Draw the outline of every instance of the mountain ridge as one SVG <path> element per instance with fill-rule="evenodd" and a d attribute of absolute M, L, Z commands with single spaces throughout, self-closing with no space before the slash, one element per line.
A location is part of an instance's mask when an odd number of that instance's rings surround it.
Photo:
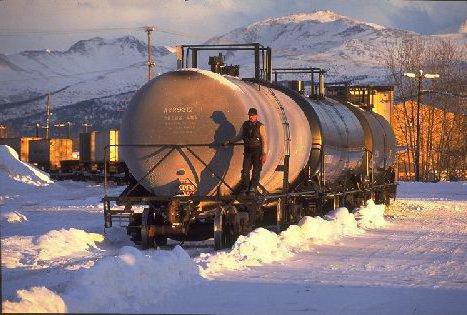
<path fill-rule="evenodd" d="M 19 118 L 30 117 L 34 121 L 44 109 L 44 97 L 47 93 L 55 91 L 52 99 L 55 110 L 64 107 L 69 108 L 68 113 L 75 107 L 77 120 L 90 119 L 98 126 L 100 122 L 87 114 L 81 116 L 80 111 L 88 104 L 101 107 L 105 102 L 110 122 L 118 107 L 112 109 L 111 100 L 123 105 L 120 100 L 129 100 L 129 95 L 143 85 L 147 79 L 147 44 L 131 35 L 110 39 L 95 37 L 78 41 L 65 50 L 32 50 L 10 55 L 0 55 L 0 120 L 11 121 Z M 465 44 L 467 34 L 458 33 L 454 34 L 426 36 L 409 31 L 391 28 L 350 18 L 331 11 L 321 11 L 297 13 L 275 18 L 269 18 L 246 25 L 207 39 L 206 44 L 217 44 L 259 42 L 273 49 L 273 63 L 275 67 L 291 67 L 314 66 L 326 69 L 328 81 L 347 81 L 364 84 L 374 84 L 383 83 L 386 75 L 385 70 L 381 63 L 381 57 L 385 52 L 385 47 L 395 45 L 400 38 L 407 36 L 434 38 L 448 38 Z M 166 46 L 152 46 L 152 53 L 155 60 L 157 74 L 175 69 L 176 64 L 174 47 Z M 241 75 L 247 76 L 252 72 L 251 57 L 238 52 L 228 52 L 226 62 L 240 65 Z M 207 59 L 204 55 L 199 64 L 207 68 Z M 107 100 L 98 103 L 99 98 Z M 105 126 L 112 125 L 107 122 Z"/>

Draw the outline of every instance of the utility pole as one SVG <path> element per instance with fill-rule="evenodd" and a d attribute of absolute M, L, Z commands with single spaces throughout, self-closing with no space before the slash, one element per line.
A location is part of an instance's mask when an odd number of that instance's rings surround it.
<path fill-rule="evenodd" d="M 420 123 L 420 114 L 421 94 L 422 82 L 423 78 L 432 79 L 439 78 L 439 74 L 423 74 L 423 70 L 419 70 L 419 74 L 411 73 L 404 73 L 404 77 L 405 76 L 412 78 L 416 78 L 418 81 L 417 107 L 416 114 L 417 116 L 416 135 L 415 162 L 415 181 L 420 181 Z"/>
<path fill-rule="evenodd" d="M 50 123 L 51 109 L 50 96 L 50 92 L 47 96 L 46 107 L 46 127 L 45 125 L 46 133 L 45 138 L 48 139 L 50 138 Z"/>
<path fill-rule="evenodd" d="M 70 139 L 71 139 L 71 127 L 72 123 L 69 121 L 66 123 L 68 128 L 67 129 L 67 138 Z"/>
<path fill-rule="evenodd" d="M 152 76 L 152 67 L 156 66 L 155 65 L 155 63 L 152 59 L 151 48 L 151 34 L 154 30 L 155 32 L 155 26 L 147 26 L 145 27 L 145 31 L 147 34 L 147 48 L 148 58 L 147 62 L 148 70 L 148 81 L 151 80 Z"/>

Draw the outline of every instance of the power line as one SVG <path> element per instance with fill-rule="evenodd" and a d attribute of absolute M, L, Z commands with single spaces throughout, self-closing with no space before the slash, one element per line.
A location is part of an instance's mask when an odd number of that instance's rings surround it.
<path fill-rule="evenodd" d="M 81 29 L 76 29 L 58 30 L 60 31 L 52 30 L 23 29 L 19 30 L 9 29 L 0 29 L 0 37 L 34 36 L 40 35 L 44 36 L 69 35 L 88 33 L 108 32 L 125 31 L 138 31 L 145 30 L 145 27 L 111 27 L 107 28 L 103 28 Z M 171 35 L 190 38 L 200 38 L 199 36 L 183 33 L 163 28 L 158 28 L 154 31 Z"/>
<path fill-rule="evenodd" d="M 38 35 L 42 34 L 47 35 L 76 34 L 80 33 L 99 32 L 107 32 L 131 30 L 135 31 L 143 29 L 140 27 L 115 27 L 111 28 L 104 28 L 82 29 L 78 29 L 56 30 L 48 30 L 26 29 L 17 30 L 11 29 L 0 29 L 0 32 L 4 32 L 0 36 L 7 36 L 30 35 Z"/>

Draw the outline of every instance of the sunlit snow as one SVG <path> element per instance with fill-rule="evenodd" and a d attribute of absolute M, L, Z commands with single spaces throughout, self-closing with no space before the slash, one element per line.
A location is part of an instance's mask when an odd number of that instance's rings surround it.
<path fill-rule="evenodd" d="M 240 238 L 231 249 L 215 252 L 210 248 L 212 241 L 163 249 L 142 251 L 131 243 L 123 228 L 116 226 L 104 232 L 101 201 L 102 186 L 81 182 L 51 182 L 32 166 L 20 162 L 10 150 L 4 149 L 1 174 L 2 184 L 0 188 L 2 288 L 2 312 L 55 312 L 256 313 L 281 314 L 299 311 L 332 314 L 340 313 L 363 314 L 411 314 L 419 312 L 425 314 L 461 313 L 466 309 L 467 255 L 465 244 L 467 233 L 467 196 L 466 183 L 400 183 L 397 201 L 389 207 L 376 205 L 370 200 L 366 206 L 350 211 L 345 208 L 335 209 L 324 217 L 306 217 L 279 234 L 260 228 Z M 9 175 L 13 172 L 20 176 L 31 176 L 32 181 L 19 181 Z M 125 187 L 112 187 L 112 193 L 117 194 Z M 36 186 L 35 181 L 44 182 L 47 186 Z"/>

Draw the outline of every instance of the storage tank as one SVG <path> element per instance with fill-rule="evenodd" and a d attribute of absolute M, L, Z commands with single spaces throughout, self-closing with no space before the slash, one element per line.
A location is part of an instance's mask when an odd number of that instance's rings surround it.
<path fill-rule="evenodd" d="M 247 117 L 248 108 L 254 107 L 258 110 L 259 120 L 265 125 L 269 144 L 268 156 L 261 173 L 261 183 L 270 193 L 279 190 L 282 185 L 283 173 L 275 170 L 282 163 L 286 149 L 286 123 L 289 127 L 290 137 L 290 165 L 289 178 L 292 183 L 309 164 L 312 173 L 318 172 L 321 159 L 319 149 L 324 150 L 325 178 L 328 183 L 335 183 L 347 174 L 360 168 L 363 157 L 363 130 L 358 120 L 346 106 L 329 99 L 314 101 L 289 90 L 278 90 L 254 83 L 243 81 L 235 77 L 223 76 L 199 69 L 184 69 L 167 73 L 153 79 L 137 92 L 131 101 L 123 120 L 120 134 L 121 154 L 130 171 L 137 180 L 142 179 L 143 186 L 155 195 L 170 196 L 178 194 L 180 183 L 189 180 L 198 187 L 198 193 L 202 195 L 214 194 L 220 182 L 209 170 L 212 170 L 232 187 L 240 182 L 243 154 L 243 146 L 225 147 L 218 146 L 224 141 L 233 138 Z M 206 163 L 207 167 L 193 156 L 187 149 L 175 150 L 154 170 L 154 165 L 168 152 L 170 148 L 152 147 L 125 147 L 125 145 L 180 144 L 198 144 L 211 143 L 210 147 L 192 146 L 192 150 Z M 232 192 L 224 185 L 220 185 L 220 192 L 225 195 Z M 281 105 L 287 118 L 283 119 Z"/>

